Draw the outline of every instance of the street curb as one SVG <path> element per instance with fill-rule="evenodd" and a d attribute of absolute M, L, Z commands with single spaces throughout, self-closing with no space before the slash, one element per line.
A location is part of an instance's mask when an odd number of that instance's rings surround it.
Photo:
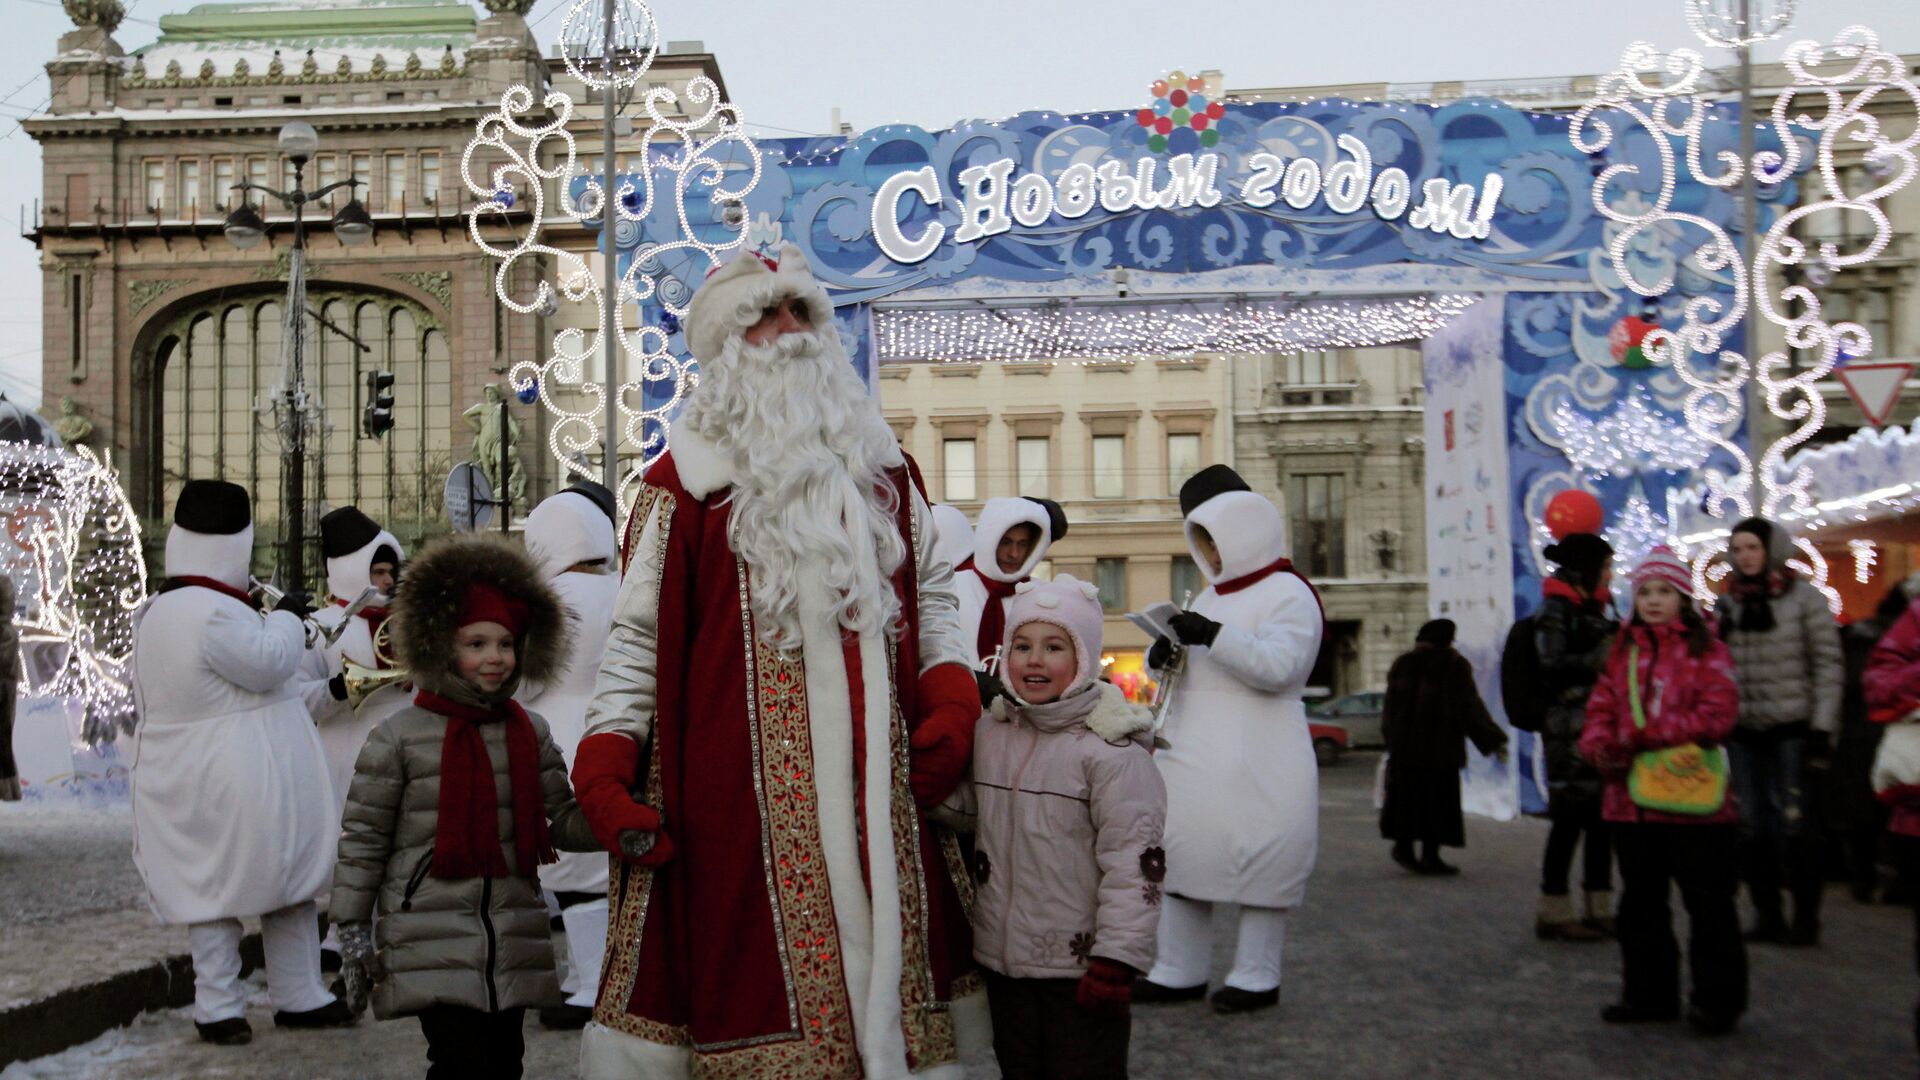
<path fill-rule="evenodd" d="M 179 954 L 140 968 L 114 973 L 97 982 L 75 987 L 0 1013 L 0 1069 L 14 1062 L 46 1056 L 91 1040 L 115 1028 L 127 1025 L 144 1012 L 192 1004 L 194 992 L 193 970 L 189 955 Z M 246 934 L 240 945 L 243 976 L 264 965 L 260 934 Z"/>

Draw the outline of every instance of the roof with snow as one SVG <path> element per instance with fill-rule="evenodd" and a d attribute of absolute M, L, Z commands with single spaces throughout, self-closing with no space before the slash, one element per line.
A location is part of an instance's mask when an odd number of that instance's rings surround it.
<path fill-rule="evenodd" d="M 135 51 L 127 61 L 131 83 L 358 81 L 362 79 L 443 77 L 459 74 L 476 35 L 477 16 L 466 0 L 240 0 L 233 2 L 198 4 L 183 14 L 161 16 L 159 40 Z"/>

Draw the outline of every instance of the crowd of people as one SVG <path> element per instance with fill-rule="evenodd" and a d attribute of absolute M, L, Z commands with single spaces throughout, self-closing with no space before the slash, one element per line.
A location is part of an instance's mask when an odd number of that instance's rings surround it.
<path fill-rule="evenodd" d="M 228 1046 L 251 1041 L 239 952 L 243 918 L 260 918 L 274 1024 L 299 1029 L 414 1016 L 426 1039 L 429 1077 L 519 1077 L 527 1010 L 549 1028 L 578 1029 L 585 1076 L 1124 1077 L 1131 1005 L 1206 997 L 1218 1013 L 1251 1013 L 1278 1004 L 1287 915 L 1303 901 L 1317 842 L 1317 773 L 1301 699 L 1324 629 L 1318 594 L 1290 564 L 1281 511 L 1224 465 L 1202 470 L 1179 493 L 1189 544 L 1209 588 L 1169 620 L 1150 660 L 1181 692 L 1156 711 L 1132 703 L 1102 675 L 1104 609 L 1091 583 L 1031 576 L 1069 524 L 1049 500 L 990 499 L 975 522 L 935 505 L 840 349 L 826 296 L 797 250 L 734 259 L 702 285 L 685 326 L 703 378 L 636 492 L 621 536 L 613 493 L 581 481 L 533 509 L 522 542 L 490 534 L 447 537 L 414 554 L 358 508 L 337 508 L 321 521 L 330 599 L 252 594 L 249 494 L 221 480 L 187 482 L 174 509 L 162 588 L 137 616 L 134 668 L 140 720 L 133 780 L 136 861 L 160 918 L 187 927 L 195 973 L 194 1022 L 201 1039 Z M 1232 969 L 1212 971 L 1213 906 L 1238 907 Z"/>
<path fill-rule="evenodd" d="M 1554 567 L 1534 613 L 1516 623 L 1503 655 L 1502 699 L 1512 725 L 1537 735 L 1549 820 L 1535 933 L 1544 941 L 1619 941 L 1623 978 L 1620 998 L 1600 1009 L 1602 1020 L 1618 1024 L 1680 1020 L 1709 1036 L 1733 1032 L 1748 1003 L 1748 945 L 1818 946 L 1828 866 L 1843 865 L 1858 900 L 1875 897 L 1882 854 L 1892 854 L 1900 871 L 1888 895 L 1920 896 L 1920 607 L 1920 573 L 1891 588 L 1871 619 L 1839 627 L 1822 592 L 1792 568 L 1796 542 L 1784 525 L 1755 516 L 1735 524 L 1728 539 L 1728 588 L 1708 613 L 1696 601 L 1690 567 L 1665 546 L 1653 548 L 1632 570 L 1618 608 L 1613 593 L 1614 549 L 1591 532 L 1565 535 L 1543 551 Z M 1452 649 L 1453 623 L 1430 621 L 1389 675 L 1384 724 L 1389 753 L 1381 827 L 1396 861 L 1424 875 L 1458 872 L 1437 855 L 1443 846 L 1462 846 L 1459 778 L 1468 739 L 1484 754 L 1506 755 L 1506 735 L 1487 713 L 1467 661 Z M 1685 997 L 1669 899 L 1676 888 L 1689 917 L 1691 991 Z M 1569 879 L 1576 850 L 1582 853 L 1584 912 L 1572 900 Z M 1743 933 L 1736 902 L 1743 883 L 1755 917 Z M 1616 909 L 1612 884 L 1616 862 L 1622 891 Z"/>
<path fill-rule="evenodd" d="M 492 535 L 447 537 L 414 554 L 357 508 L 322 520 L 330 602 L 281 594 L 264 614 L 249 590 L 253 536 L 247 492 L 220 480 L 185 484 L 166 544 L 166 582 L 138 616 L 134 664 L 140 723 L 133 779 L 136 861 L 160 918 L 189 928 L 199 1036 L 225 1046 L 250 1041 L 239 953 L 242 918 L 260 918 L 274 1024 L 299 1029 L 414 1016 L 427 1042 L 428 1077 L 519 1077 L 527 1010 L 548 1028 L 579 1029 L 583 1076 L 1125 1077 L 1131 1006 L 1205 998 L 1221 1014 L 1253 1013 L 1279 1003 L 1285 935 L 1317 859 L 1318 777 L 1302 699 L 1325 629 L 1318 592 L 1290 563 L 1282 512 L 1223 464 L 1201 470 L 1179 492 L 1188 545 L 1209 587 L 1167 618 L 1147 658 L 1164 688 L 1150 711 L 1101 678 L 1105 612 L 1091 583 L 1032 575 L 1070 523 L 1047 499 L 989 499 L 975 522 L 931 502 L 841 349 L 825 293 L 791 246 L 776 260 L 745 254 L 698 290 L 685 327 L 703 375 L 621 525 L 613 493 L 581 481 L 534 508 L 522 542 Z M 1819 593 L 1789 570 L 1786 530 L 1755 518 L 1733 530 L 1731 588 L 1710 617 L 1694 603 L 1687 566 L 1661 548 L 1635 566 L 1616 622 L 1609 544 L 1589 533 L 1559 539 L 1540 608 L 1517 630 L 1515 726 L 1539 733 L 1551 816 L 1536 929 L 1544 940 L 1620 940 L 1625 979 L 1607 1022 L 1667 1021 L 1684 1015 L 1670 886 L 1690 913 L 1693 987 L 1684 1016 L 1702 1032 L 1730 1032 L 1747 1004 L 1746 943 L 1815 944 L 1819 937 L 1820 854 L 1810 801 L 1817 769 L 1836 753 L 1871 770 L 1910 878 L 1920 866 L 1920 683 L 1920 605 L 1840 636 Z M 1451 875 L 1440 849 L 1464 844 L 1459 781 L 1467 746 L 1508 753 L 1445 619 L 1433 621 L 1389 674 L 1384 832 L 1409 871 Z M 1232 968 L 1213 971 L 1214 907 L 1234 907 Z M 1744 875 L 1757 919 L 1743 941 L 1734 901 Z M 1571 862 L 1584 846 L 1583 905 L 1571 897 Z M 1880 838 L 1856 819 L 1846 835 L 1871 849 Z M 1865 733 L 1894 725 L 1878 753 Z"/>

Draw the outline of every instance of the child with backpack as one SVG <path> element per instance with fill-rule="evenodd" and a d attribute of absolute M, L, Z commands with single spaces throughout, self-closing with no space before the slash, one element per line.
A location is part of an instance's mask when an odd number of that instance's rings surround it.
<path fill-rule="evenodd" d="M 565 617 L 554 593 L 518 545 L 487 534 L 445 540 L 414 560 L 393 611 L 395 645 L 419 692 L 412 703 L 374 728 L 358 757 L 348 795 L 330 910 L 343 949 L 342 978 L 356 1012 L 371 998 L 377 1018 L 417 1015 L 428 1044 L 429 1080 L 521 1077 L 524 1010 L 559 1003 L 548 920 L 536 867 L 556 861 L 556 850 L 602 850 L 569 788 L 562 757 L 544 722 L 512 701 L 522 679 L 552 680 L 569 649 Z M 653 810 L 636 805 L 631 828 L 654 829 Z"/>
<path fill-rule="evenodd" d="M 1622 998 L 1601 1011 L 1607 1023 L 1666 1021 L 1680 1017 L 1680 953 L 1673 932 L 1668 890 L 1676 883 L 1689 916 L 1693 989 L 1686 1019 L 1698 1032 L 1716 1035 L 1732 1031 L 1747 1003 L 1747 962 L 1736 909 L 1738 808 L 1727 792 L 1729 771 L 1722 743 L 1734 733 L 1740 702 L 1730 651 L 1693 605 L 1689 568 L 1665 546 L 1655 547 L 1632 573 L 1633 615 L 1615 641 L 1605 675 L 1593 686 L 1578 750 L 1604 776 L 1603 817 L 1613 828 L 1623 884 L 1617 927 L 1623 962 Z"/>
<path fill-rule="evenodd" d="M 977 723 L 971 772 L 979 806 L 972 867 L 977 889 L 973 955 L 985 969 L 996 1056 L 1007 1080 L 1071 1077 L 1098 1080 L 1126 1077 L 1131 983 L 1153 964 L 1165 860 L 1162 844 L 1166 790 L 1149 753 L 1151 718 L 1145 709 L 1129 704 L 1118 688 L 1099 680 L 1104 615 L 1094 586 L 1063 575 L 1050 582 L 1022 583 L 1012 599 L 1003 639 L 1001 675 L 1007 691 Z"/>

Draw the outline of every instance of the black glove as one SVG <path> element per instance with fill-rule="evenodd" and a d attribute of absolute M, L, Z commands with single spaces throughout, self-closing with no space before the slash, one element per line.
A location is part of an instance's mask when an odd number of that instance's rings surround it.
<path fill-rule="evenodd" d="M 1181 643 L 1185 645 L 1211 646 L 1220 628 L 1219 623 L 1196 613 L 1183 611 L 1169 619 L 1169 625 Z"/>
<path fill-rule="evenodd" d="M 303 620 L 315 611 L 311 595 L 306 593 L 289 591 L 283 595 L 273 608 L 275 612 L 286 611 Z"/>
<path fill-rule="evenodd" d="M 344 673 L 337 673 L 328 680 L 328 689 L 331 696 L 338 701 L 347 701 L 348 695 Z"/>
<path fill-rule="evenodd" d="M 996 697 L 1005 696 L 1007 692 L 1005 687 L 996 675 L 977 668 L 974 672 L 982 709 L 988 709 Z"/>
<path fill-rule="evenodd" d="M 1163 637 L 1157 639 L 1150 648 L 1146 657 L 1146 664 L 1149 668 L 1157 670 L 1165 669 L 1172 659 L 1174 646 L 1169 639 Z"/>

